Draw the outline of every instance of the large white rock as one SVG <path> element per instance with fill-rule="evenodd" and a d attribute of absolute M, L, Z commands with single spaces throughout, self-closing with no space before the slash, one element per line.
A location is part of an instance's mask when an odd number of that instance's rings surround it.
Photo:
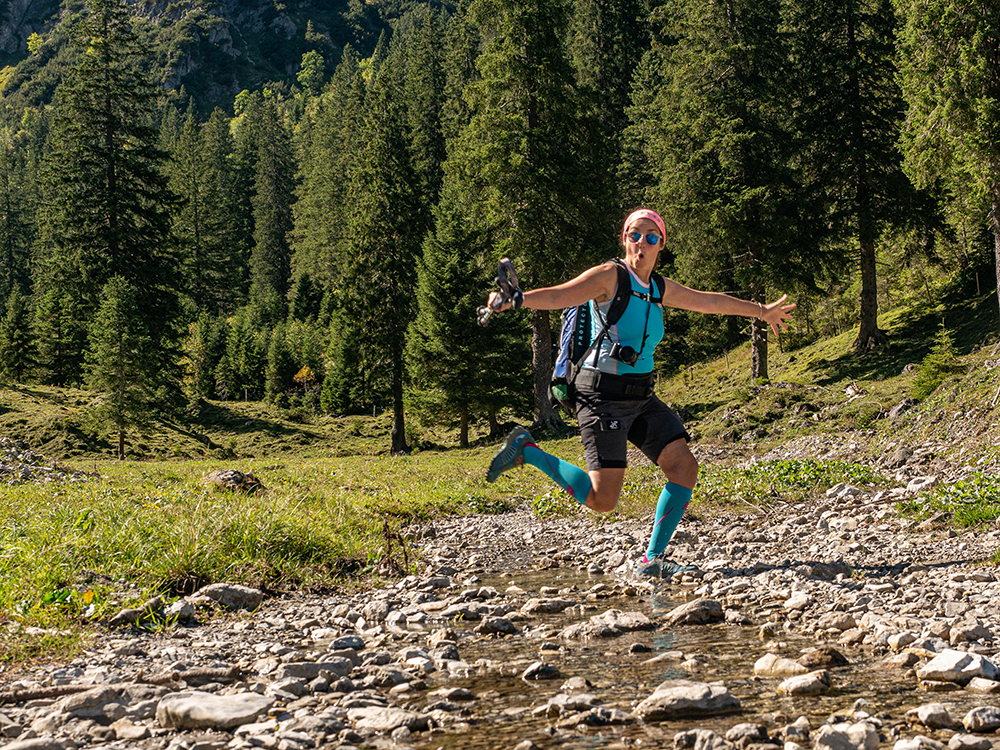
<path fill-rule="evenodd" d="M 853 724 L 843 723 L 822 726 L 815 735 L 813 745 L 814 750 L 877 750 L 879 742 L 878 733 L 874 726 L 866 722 L 858 722 Z"/>
<path fill-rule="evenodd" d="M 768 653 L 759 658 L 754 665 L 754 674 L 759 676 L 782 677 L 786 677 L 807 674 L 810 669 L 790 659 L 781 657 L 772 653 Z"/>
<path fill-rule="evenodd" d="M 830 673 L 826 670 L 817 670 L 806 674 L 790 677 L 781 683 L 777 689 L 778 694 L 792 696 L 817 695 L 829 692 L 832 679 Z"/>
<path fill-rule="evenodd" d="M 368 728 L 380 732 L 391 732 L 404 726 L 411 731 L 418 731 L 428 728 L 429 716 L 391 707 L 368 706 L 348 710 L 348 718 L 354 723 L 356 728 Z"/>
<path fill-rule="evenodd" d="M 201 729 L 206 728 L 227 729 L 255 722 L 263 714 L 268 711 L 275 701 L 275 698 L 252 693 L 221 696 L 199 691 L 191 691 L 171 694 L 160 700 L 156 713 L 157 720 L 162 727 L 182 729 Z"/>
<path fill-rule="evenodd" d="M 995 664 L 981 655 L 950 649 L 946 649 L 917 670 L 917 676 L 922 681 L 928 681 L 951 682 L 959 684 L 964 684 L 976 677 L 980 677 L 991 680 L 996 679 L 1000 672 Z"/>
<path fill-rule="evenodd" d="M 659 685 L 651 696 L 642 701 L 636 708 L 636 712 L 644 721 L 661 721 L 691 717 L 697 717 L 723 714 L 740 711 L 741 705 L 739 701 L 726 687 L 684 680 L 667 680 Z"/>

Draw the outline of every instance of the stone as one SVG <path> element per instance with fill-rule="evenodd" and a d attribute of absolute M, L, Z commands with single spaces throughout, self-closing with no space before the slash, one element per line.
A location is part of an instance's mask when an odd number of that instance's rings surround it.
<path fill-rule="evenodd" d="M 765 725 L 753 723 L 741 723 L 733 726 L 726 733 L 725 738 L 727 742 L 741 749 L 745 748 L 749 745 L 756 744 L 769 743 L 770 739 Z"/>
<path fill-rule="evenodd" d="M 368 706 L 348 710 L 347 718 L 354 723 L 356 729 L 372 729 L 378 732 L 391 732 L 402 727 L 411 731 L 420 731 L 428 728 L 429 719 L 427 715 L 413 712 L 398 708 L 378 706 Z"/>
<path fill-rule="evenodd" d="M 543 614 L 556 614 L 563 611 L 568 608 L 574 606 L 576 602 L 574 600 L 561 598 L 531 598 L 520 609 L 521 613 L 527 616 Z"/>
<path fill-rule="evenodd" d="M 139 725 L 126 718 L 122 718 L 114 722 L 111 727 L 115 734 L 116 739 L 123 741 L 135 741 L 149 738 L 151 735 L 148 727 L 143 725 Z"/>
<path fill-rule="evenodd" d="M 659 685 L 651 695 L 639 703 L 636 709 L 637 715 L 645 721 L 660 721 L 727 714 L 740 711 L 741 706 L 740 701 L 723 686 L 713 685 L 685 680 L 667 680 Z"/>
<path fill-rule="evenodd" d="M 852 724 L 847 723 L 829 724 L 823 725 L 815 734 L 813 744 L 813 750 L 877 750 L 879 743 L 878 733 L 874 726 L 866 722 L 860 722 Z"/>
<path fill-rule="evenodd" d="M 893 746 L 893 750 L 946 750 L 946 746 L 941 742 L 922 735 L 918 735 L 912 738 L 898 740 Z"/>
<path fill-rule="evenodd" d="M 797 660 L 799 664 L 808 669 L 819 669 L 840 667 L 850 665 L 848 659 L 844 656 L 842 652 L 831 646 L 827 645 L 823 645 L 805 654 Z"/>
<path fill-rule="evenodd" d="M 798 696 L 819 695 L 829 692 L 832 680 L 830 673 L 825 670 L 818 670 L 802 675 L 793 676 L 785 680 L 778 686 L 777 691 L 779 695 Z"/>
<path fill-rule="evenodd" d="M 527 681 L 553 679 L 559 676 L 559 669 L 553 665 L 540 661 L 534 661 L 521 675 L 521 679 Z"/>
<path fill-rule="evenodd" d="M 784 677 L 807 674 L 809 669 L 795 661 L 786 658 L 780 657 L 776 654 L 768 653 L 759 658 L 754 665 L 754 675 L 773 677 Z"/>
<path fill-rule="evenodd" d="M 971 709 L 963 719 L 962 724 L 966 731 L 977 733 L 989 733 L 997 731 L 1000 727 L 1000 708 L 993 706 L 982 706 Z"/>
<path fill-rule="evenodd" d="M 244 492 L 252 494 L 265 488 L 253 473 L 245 473 L 231 469 L 213 471 L 204 478 L 205 483 L 218 489 Z"/>
<path fill-rule="evenodd" d="M 292 678 L 310 681 L 316 679 L 323 672 L 327 672 L 337 677 L 349 676 L 355 664 L 347 658 L 325 656 L 323 661 L 313 662 L 293 662 L 281 664 L 273 674 L 273 679 L 280 680 Z"/>
<path fill-rule="evenodd" d="M 51 737 L 42 737 L 14 741 L 4 746 L 4 750 L 75 750 L 77 744 L 71 740 L 58 739 Z"/>
<path fill-rule="evenodd" d="M 194 597 L 206 597 L 216 602 L 223 607 L 229 610 L 246 610 L 253 611 L 259 608 L 264 598 L 264 593 L 256 589 L 237 584 L 215 583 L 203 587 L 195 593 Z"/>
<path fill-rule="evenodd" d="M 953 719 L 945 706 L 939 703 L 929 703 L 906 712 L 905 717 L 909 724 L 918 723 L 929 729 L 953 729 L 959 727 L 958 723 Z"/>
<path fill-rule="evenodd" d="M 950 739 L 948 745 L 949 750 L 992 750 L 993 746 L 991 741 L 988 738 L 960 732 L 953 735 Z"/>
<path fill-rule="evenodd" d="M 950 649 L 946 649 L 917 670 L 917 678 L 922 681 L 931 681 L 950 682 L 962 685 L 967 683 L 976 676 L 991 680 L 995 679 L 998 675 L 998 670 L 995 664 L 981 655 Z"/>
<path fill-rule="evenodd" d="M 588 621 L 571 625 L 563 629 L 559 634 L 560 638 L 573 639 L 608 638 L 616 637 L 628 632 L 651 629 L 656 626 L 646 615 L 640 612 L 631 612 L 627 613 L 617 609 L 613 609 L 590 618 Z"/>
<path fill-rule="evenodd" d="M 699 625 L 720 622 L 724 621 L 724 613 L 722 605 L 718 601 L 702 598 L 681 605 L 667 613 L 663 619 L 666 626 L 689 625 Z"/>
<path fill-rule="evenodd" d="M 157 722 L 164 728 L 191 729 L 228 729 L 255 722 L 260 716 L 268 711 L 275 702 L 274 698 L 253 693 L 242 693 L 233 695 L 221 696 L 198 691 L 169 694 L 160 700 L 156 713 Z"/>
<path fill-rule="evenodd" d="M 725 739 L 712 730 L 701 728 L 676 733 L 673 739 L 674 750 L 727 750 L 727 745 Z"/>

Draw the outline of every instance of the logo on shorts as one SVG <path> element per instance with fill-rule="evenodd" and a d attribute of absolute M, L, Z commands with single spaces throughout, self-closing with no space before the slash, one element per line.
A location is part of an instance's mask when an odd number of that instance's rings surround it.
<path fill-rule="evenodd" d="M 614 419 L 605 421 L 605 431 L 617 431 L 621 429 L 621 425 L 620 420 Z"/>

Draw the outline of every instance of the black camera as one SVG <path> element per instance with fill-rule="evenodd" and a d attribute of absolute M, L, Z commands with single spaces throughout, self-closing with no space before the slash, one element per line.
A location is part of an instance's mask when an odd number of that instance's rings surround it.
<path fill-rule="evenodd" d="M 609 356 L 629 366 L 635 366 L 638 360 L 639 355 L 633 347 L 626 345 L 622 345 L 619 343 L 614 343 L 610 351 Z"/>

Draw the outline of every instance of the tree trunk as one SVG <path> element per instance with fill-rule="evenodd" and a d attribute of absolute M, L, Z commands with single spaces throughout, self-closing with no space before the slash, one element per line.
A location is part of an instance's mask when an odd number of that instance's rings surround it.
<path fill-rule="evenodd" d="M 125 459 L 125 430 L 120 427 L 118 431 L 118 435 L 117 458 L 121 461 Z"/>
<path fill-rule="evenodd" d="M 858 336 L 853 345 L 856 350 L 864 352 L 886 345 L 889 339 L 877 326 L 878 303 L 877 298 L 876 254 L 875 242 L 876 234 L 872 213 L 867 162 L 863 151 L 857 156 L 858 162 L 855 166 L 855 185 L 856 213 L 860 251 L 861 286 Z M 852 124 L 855 148 L 861 148 L 867 142 L 863 120 L 859 115 Z M 851 59 L 859 59 L 857 48 L 853 15 L 849 15 L 847 33 Z M 856 68 L 851 67 L 848 88 L 855 101 L 861 101 L 860 85 Z"/>
<path fill-rule="evenodd" d="M 403 359 L 401 342 L 395 341 L 393 345 L 392 380 L 393 420 L 391 435 L 391 454 L 403 454 L 409 452 L 406 442 L 403 397 Z"/>
<path fill-rule="evenodd" d="M 755 383 L 759 380 L 769 380 L 768 365 L 768 341 L 767 337 L 768 325 L 763 321 L 756 318 L 751 318 L 751 381 Z M 764 292 L 754 284 L 750 290 L 752 300 L 760 304 L 765 298 Z"/>
<path fill-rule="evenodd" d="M 992 194 L 991 221 L 994 237 L 996 282 L 998 303 L 998 312 L 1000 312 L 1000 182 L 993 186 Z"/>
<path fill-rule="evenodd" d="M 553 406 L 549 394 L 552 369 L 552 345 L 549 312 L 545 310 L 533 310 L 531 315 L 532 329 L 532 356 L 534 411 L 534 427 L 545 429 L 561 429 L 564 425 Z"/>
<path fill-rule="evenodd" d="M 501 429 L 497 417 L 497 413 L 495 407 L 490 406 L 488 413 L 489 434 L 490 438 L 495 438 L 501 435 Z"/>
<path fill-rule="evenodd" d="M 469 416 L 468 407 L 461 407 L 460 418 L 460 448 L 469 448 Z"/>

